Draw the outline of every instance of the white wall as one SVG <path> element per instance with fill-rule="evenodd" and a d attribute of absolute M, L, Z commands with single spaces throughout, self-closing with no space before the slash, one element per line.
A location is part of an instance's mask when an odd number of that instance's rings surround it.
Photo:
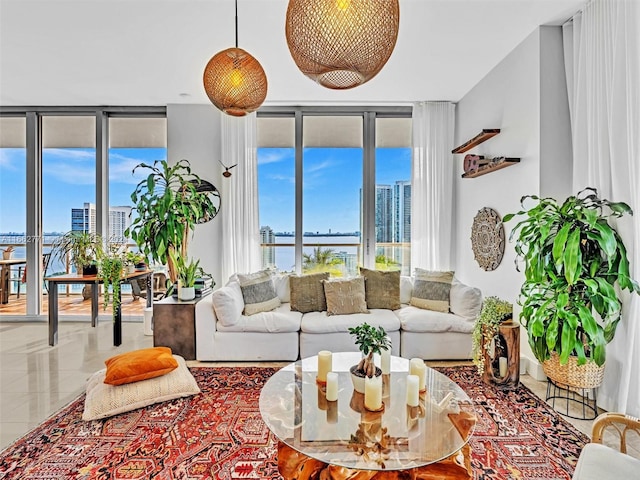
<path fill-rule="evenodd" d="M 512 227 L 517 223 L 516 218 L 505 225 L 505 250 L 502 262 L 495 270 L 488 272 L 481 269 L 474 258 L 470 239 L 473 220 L 480 208 L 489 207 L 497 211 L 501 216 L 521 210 L 520 199 L 523 195 L 539 195 L 563 198 L 569 194 L 571 179 L 571 141 L 568 106 L 562 52 L 562 39 L 560 27 L 539 27 L 506 57 L 456 105 L 456 146 L 478 134 L 484 128 L 501 128 L 501 133 L 467 152 L 492 157 L 496 156 L 521 157 L 520 163 L 476 178 L 462 179 L 464 154 L 455 155 L 455 264 L 456 276 L 465 283 L 481 288 L 485 297 L 494 295 L 514 303 L 514 316 L 519 315 L 520 310 L 516 302 L 524 276 L 514 265 L 515 251 L 508 239 Z M 525 329 L 521 333 L 521 354 L 534 365 L 538 365 L 527 345 Z"/>
<path fill-rule="evenodd" d="M 189 160 L 194 173 L 221 189 L 222 180 L 220 160 L 221 156 L 221 113 L 212 105 L 197 105 L 169 104 L 167 108 L 168 148 L 167 157 L 169 162 L 173 163 L 183 158 Z M 221 223 L 219 215 L 211 221 L 196 226 L 188 247 L 189 256 L 200 259 L 200 264 L 206 272 L 211 273 L 218 286 L 221 286 L 220 257 L 223 253 L 220 247 L 221 243 Z"/>

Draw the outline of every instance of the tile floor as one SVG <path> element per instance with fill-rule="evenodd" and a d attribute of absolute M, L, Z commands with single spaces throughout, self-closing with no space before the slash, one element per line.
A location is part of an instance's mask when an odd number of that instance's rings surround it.
<path fill-rule="evenodd" d="M 77 397 L 83 391 L 87 378 L 95 371 L 104 367 L 104 360 L 114 355 L 131 350 L 153 346 L 153 336 L 145 336 L 142 322 L 123 322 L 123 343 L 119 348 L 112 345 L 112 325 L 110 321 L 103 321 L 95 329 L 87 322 L 60 322 L 58 346 L 50 347 L 47 341 L 47 322 L 0 322 L 0 451 Z M 524 374 L 521 379 L 534 393 L 543 398 L 546 392 L 546 382 L 539 382 Z M 592 421 L 569 420 L 580 430 L 590 435 Z M 640 442 L 632 444 L 631 449 L 640 454 Z M 220 363 L 208 363 L 202 365 L 214 366 Z M 191 365 L 198 365 L 198 362 L 187 362 Z M 268 365 L 285 365 L 277 362 Z M 234 365 L 225 362 L 225 366 Z"/>

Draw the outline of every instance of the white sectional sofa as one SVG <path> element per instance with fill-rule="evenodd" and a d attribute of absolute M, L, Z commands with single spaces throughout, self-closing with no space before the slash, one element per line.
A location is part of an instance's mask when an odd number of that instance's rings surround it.
<path fill-rule="evenodd" d="M 196 356 L 198 361 L 291 361 L 317 354 L 319 350 L 342 351 L 357 351 L 357 347 L 347 329 L 365 322 L 375 327 L 382 326 L 392 340 L 392 354 L 408 358 L 419 357 L 425 359 L 468 359 L 471 355 L 471 335 L 475 320 L 481 309 L 482 297 L 480 290 L 463 284 L 454 278 L 450 293 L 450 313 L 427 310 L 409 305 L 412 294 L 413 283 L 411 277 L 400 277 L 400 296 L 401 308 L 396 310 L 370 309 L 370 313 L 358 313 L 343 315 L 327 315 L 327 311 L 303 313 L 291 310 L 289 301 L 288 280 L 282 276 L 274 276 L 274 284 L 282 305 L 273 310 L 248 316 L 242 314 L 243 306 L 242 293 L 237 282 L 232 281 L 226 286 L 201 300 L 196 306 Z M 218 314 L 212 305 L 215 297 Z"/>

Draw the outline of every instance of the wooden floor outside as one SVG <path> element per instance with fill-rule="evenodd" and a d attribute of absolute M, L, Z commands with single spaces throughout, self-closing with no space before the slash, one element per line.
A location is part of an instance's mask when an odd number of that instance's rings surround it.
<path fill-rule="evenodd" d="M 59 302 L 59 315 L 81 315 L 90 316 L 91 308 L 91 303 L 90 299 L 84 300 L 81 294 L 72 294 L 66 295 L 61 293 L 58 298 Z M 16 294 L 11 294 L 7 304 L 0 304 L 0 316 L 5 315 L 26 315 L 26 295 L 22 295 L 18 299 Z M 122 315 L 138 315 L 143 316 L 146 305 L 146 299 L 138 297 L 134 300 L 132 294 L 123 294 L 122 299 Z M 42 310 L 41 314 L 46 315 L 48 311 L 48 295 L 43 295 Z M 100 313 L 102 313 L 103 297 L 99 296 Z M 107 312 L 112 311 L 109 305 Z"/>

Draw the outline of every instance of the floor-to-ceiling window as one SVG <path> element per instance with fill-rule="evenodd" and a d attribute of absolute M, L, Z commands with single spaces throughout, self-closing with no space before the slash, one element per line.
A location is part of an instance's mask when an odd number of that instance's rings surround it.
<path fill-rule="evenodd" d="M 15 107 L 1 107 L 0 112 L 0 208 L 0 249 L 15 243 L 14 257 L 33 258 L 26 267 L 29 273 L 51 249 L 51 245 L 60 234 L 74 230 L 99 234 L 113 243 L 129 243 L 121 234 L 130 222 L 130 195 L 143 174 L 132 175 L 132 169 L 139 163 L 166 159 L 166 109 L 159 107 L 114 107 L 96 108 L 74 107 L 45 107 L 22 109 Z M 28 292 L 25 274 L 19 279 L 10 283 L 10 300 L 17 301 L 17 287 L 21 289 L 22 312 L 12 307 L 7 314 L 0 304 L 0 315 L 42 315 L 47 284 L 33 285 Z M 65 259 L 51 256 L 46 275 L 75 271 L 75 267 Z M 82 285 L 63 287 L 66 294 L 80 294 Z"/>
<path fill-rule="evenodd" d="M 302 272 L 329 271 L 335 276 L 348 276 L 357 274 L 359 266 L 382 269 L 396 269 L 408 274 L 410 269 L 411 184 L 411 108 L 347 108 L 262 109 L 258 117 L 258 177 L 263 266 L 276 268 L 281 271 L 297 271 Z"/>

